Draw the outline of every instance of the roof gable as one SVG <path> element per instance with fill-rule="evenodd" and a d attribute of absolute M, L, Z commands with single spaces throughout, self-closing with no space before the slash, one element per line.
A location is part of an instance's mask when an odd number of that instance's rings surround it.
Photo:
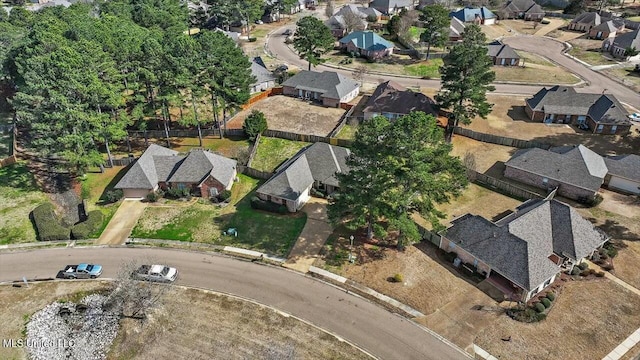
<path fill-rule="evenodd" d="M 635 47 L 636 49 L 640 49 L 640 28 L 631 32 L 626 33 L 617 35 L 615 38 L 613 45 L 625 49 L 629 47 Z"/>
<path fill-rule="evenodd" d="M 489 9 L 483 6 L 484 7 L 476 8 L 466 7 L 456 11 L 450 13 L 450 17 L 455 17 L 464 22 L 473 22 L 476 18 L 485 19 L 491 19 L 497 17 Z"/>
<path fill-rule="evenodd" d="M 386 40 L 377 34 L 371 31 L 355 31 L 345 36 L 338 41 L 343 44 L 353 43 L 357 48 L 369 51 L 373 51 L 392 48 L 394 47 L 393 43 Z"/>
<path fill-rule="evenodd" d="M 302 71 L 285 81 L 282 85 L 292 87 L 298 89 L 317 92 L 321 93 L 323 97 L 333 99 L 340 99 L 360 87 L 359 83 L 352 79 L 344 76 L 335 72 L 327 71 L 321 73 L 310 71 Z"/>
<path fill-rule="evenodd" d="M 604 158 L 604 160 L 608 169 L 608 173 L 612 175 L 622 177 L 629 180 L 636 181 L 640 182 L 640 155 L 632 154 L 625 155 L 615 156 Z"/>
<path fill-rule="evenodd" d="M 116 185 L 115 188 L 121 189 L 130 188 L 152 189 L 157 186 L 159 179 L 156 171 L 155 156 L 174 156 L 178 154 L 178 152 L 152 143 L 129 170 Z"/>

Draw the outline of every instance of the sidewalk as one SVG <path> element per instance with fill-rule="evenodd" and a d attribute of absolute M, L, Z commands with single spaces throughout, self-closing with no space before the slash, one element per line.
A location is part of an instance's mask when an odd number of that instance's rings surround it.
<path fill-rule="evenodd" d="M 295 270 L 306 273 L 314 262 L 318 254 L 333 231 L 333 227 L 329 223 L 327 215 L 327 202 L 323 199 L 311 198 L 307 204 L 302 209 L 307 215 L 307 221 L 302 231 L 292 249 L 287 260 L 283 266 Z"/>

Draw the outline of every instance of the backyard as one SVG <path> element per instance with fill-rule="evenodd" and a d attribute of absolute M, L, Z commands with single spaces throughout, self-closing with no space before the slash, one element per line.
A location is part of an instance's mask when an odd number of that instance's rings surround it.
<path fill-rule="evenodd" d="M 311 144 L 306 142 L 300 142 L 277 138 L 261 137 L 255 156 L 251 164 L 251 167 L 262 171 L 273 172 L 282 163 L 294 155 L 300 150 Z"/>
<path fill-rule="evenodd" d="M 248 152 L 249 143 L 248 139 L 244 137 L 238 137 L 234 136 L 221 139 L 217 136 L 205 136 L 203 140 L 202 148 L 207 149 L 227 157 L 236 158 L 244 152 Z M 171 149 L 180 152 L 185 153 L 194 148 L 200 148 L 199 139 L 196 137 L 170 137 L 169 141 L 171 145 Z M 139 137 L 132 137 L 130 141 L 132 152 L 135 156 L 141 155 L 146 148 L 144 138 L 141 133 Z M 111 152 L 113 156 L 121 157 L 128 155 L 128 149 L 125 142 L 117 143 L 117 148 Z M 167 147 L 167 140 L 164 138 L 149 138 L 147 142 Z"/>
<path fill-rule="evenodd" d="M 132 237 L 141 238 L 162 239 L 208 243 L 220 245 L 233 245 L 278 255 L 285 257 L 304 226 L 306 219 L 304 213 L 288 214 L 282 215 L 251 209 L 250 199 L 260 181 L 243 175 L 238 175 L 240 181 L 234 184 L 230 204 L 224 207 L 219 207 L 204 199 L 199 199 L 189 203 L 174 201 L 163 204 L 148 207 L 133 230 Z M 237 237 L 221 235 L 227 228 L 236 228 L 238 232 Z"/>
<path fill-rule="evenodd" d="M 254 110 L 260 111 L 264 113 L 268 124 L 268 129 L 273 130 L 321 136 L 327 136 L 337 125 L 345 110 L 338 108 L 330 108 L 315 104 L 292 97 L 280 95 L 276 95 L 257 102 L 250 108 L 239 113 L 227 124 L 228 128 L 235 129 L 241 129 L 245 118 Z"/>
<path fill-rule="evenodd" d="M 48 201 L 47 195 L 41 191 L 36 184 L 33 176 L 24 162 L 20 162 L 15 164 L 6 166 L 0 168 L 0 204 L 2 204 L 2 209 L 0 209 L 0 244 L 31 242 L 36 241 L 36 233 L 30 218 L 31 211 L 41 203 Z"/>

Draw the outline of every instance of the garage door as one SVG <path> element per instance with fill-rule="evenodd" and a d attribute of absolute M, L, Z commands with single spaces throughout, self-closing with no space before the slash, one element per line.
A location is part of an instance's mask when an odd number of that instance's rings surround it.
<path fill-rule="evenodd" d="M 146 196 L 150 191 L 149 189 L 124 189 L 123 193 L 125 198 L 145 198 Z"/>
<path fill-rule="evenodd" d="M 617 177 L 611 177 L 609 184 L 609 188 L 614 189 L 622 190 L 622 191 L 636 194 L 640 194 L 640 188 L 639 190 L 640 183 L 624 179 Z"/>

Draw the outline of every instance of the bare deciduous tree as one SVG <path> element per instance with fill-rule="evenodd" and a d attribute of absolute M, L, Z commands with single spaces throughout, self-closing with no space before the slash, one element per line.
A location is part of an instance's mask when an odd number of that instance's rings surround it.
<path fill-rule="evenodd" d="M 162 300 L 171 287 L 167 284 L 154 283 L 147 281 L 140 281 L 135 279 L 132 275 L 138 268 L 139 265 L 137 261 L 130 261 L 123 263 L 120 269 L 118 275 L 111 285 L 107 296 L 107 300 L 104 305 L 114 310 L 123 318 L 145 319 L 151 309 L 160 305 Z"/>
<path fill-rule="evenodd" d="M 360 85 L 362 88 L 365 75 L 367 74 L 369 69 L 366 65 L 358 65 L 354 71 L 353 72 L 353 76 L 356 81 L 360 82 Z"/>
<path fill-rule="evenodd" d="M 419 12 L 414 10 L 406 11 L 402 13 L 398 26 L 397 36 L 406 39 L 408 33 L 411 27 L 416 23 L 419 18 Z"/>
<path fill-rule="evenodd" d="M 350 32 L 364 30 L 365 28 L 365 24 L 363 19 L 359 16 L 351 12 L 345 12 L 342 16 L 343 18 L 347 33 L 352 33 Z"/>
<path fill-rule="evenodd" d="M 325 9 L 325 15 L 329 18 L 333 15 L 334 9 L 333 1 L 332 0 L 328 0 Z"/>
<path fill-rule="evenodd" d="M 467 177 L 470 181 L 474 181 L 476 176 L 475 177 L 477 167 L 476 162 L 475 155 L 469 151 L 466 151 L 463 158 L 463 163 L 465 167 L 467 170 Z"/>

